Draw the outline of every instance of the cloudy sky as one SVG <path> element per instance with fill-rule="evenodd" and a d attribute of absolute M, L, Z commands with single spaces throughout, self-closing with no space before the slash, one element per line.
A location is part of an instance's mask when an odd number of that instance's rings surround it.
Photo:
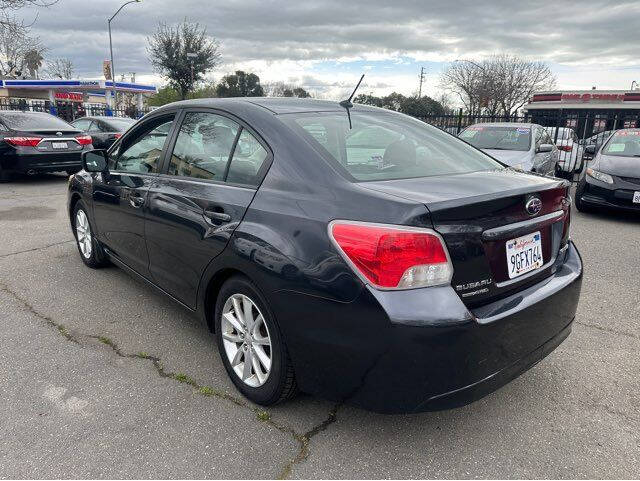
<path fill-rule="evenodd" d="M 439 72 L 455 59 L 479 59 L 490 54 L 506 52 L 548 62 L 557 77 L 558 88 L 567 89 L 627 89 L 633 80 L 640 80 L 640 2 L 538 0 L 533 2 L 461 0 L 437 1 L 419 0 L 314 0 L 292 1 L 253 0 L 230 1 L 194 0 L 143 0 L 138 4 L 128 5 L 113 22 L 115 67 L 117 73 L 136 72 L 138 81 L 162 85 L 164 81 L 153 72 L 146 53 L 146 38 L 153 33 L 158 22 L 177 23 L 185 19 L 200 22 L 221 44 L 223 63 L 211 74 L 214 80 L 239 68 L 257 72 L 263 82 L 282 80 L 302 86 L 318 97 L 337 98 L 349 90 L 362 72 L 367 73 L 361 91 L 384 94 L 394 91 L 409 94 L 417 90 L 420 67 L 425 67 L 427 73 L 424 91 L 431 96 L 439 96 Z M 28 20 L 38 17 L 34 29 L 49 49 L 47 57 L 67 57 L 73 60 L 79 77 L 92 78 L 100 77 L 102 61 L 108 58 L 107 19 L 125 0 L 60 0 L 49 9 L 23 10 L 19 14 Z"/>

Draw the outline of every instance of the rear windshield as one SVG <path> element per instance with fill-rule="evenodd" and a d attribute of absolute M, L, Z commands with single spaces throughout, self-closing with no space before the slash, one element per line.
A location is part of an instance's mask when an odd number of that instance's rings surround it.
<path fill-rule="evenodd" d="M 561 128 L 558 132 L 557 139 L 556 138 L 556 127 L 548 127 L 544 129 L 548 132 L 552 139 L 560 140 L 566 140 L 573 139 L 574 133 L 572 129 L 566 128 Z"/>
<path fill-rule="evenodd" d="M 531 143 L 531 129 L 527 127 L 492 126 L 474 125 L 466 129 L 459 134 L 459 137 L 474 146 L 480 149 L 504 150 L 519 151 L 529 151 Z"/>
<path fill-rule="evenodd" d="M 616 132 L 610 139 L 603 149 L 602 153 L 606 155 L 636 157 L 640 157 L 640 130 L 622 130 Z"/>
<path fill-rule="evenodd" d="M 7 127 L 14 130 L 45 130 L 49 129 L 54 130 L 77 130 L 73 126 L 55 116 L 45 113 L 36 112 L 30 113 L 23 113 L 17 112 L 15 113 L 2 113 L 0 117 Z"/>
<path fill-rule="evenodd" d="M 304 137 L 329 160 L 337 163 L 357 181 L 387 180 L 452 174 L 504 168 L 501 164 L 456 138 L 420 121 L 407 116 L 382 112 L 351 112 L 351 129 L 346 112 L 283 114 L 281 119 Z"/>
<path fill-rule="evenodd" d="M 114 128 L 117 131 L 122 131 L 122 132 L 126 131 L 129 127 L 135 123 L 135 119 L 123 118 L 115 118 L 107 120 L 107 123 L 110 128 Z"/>

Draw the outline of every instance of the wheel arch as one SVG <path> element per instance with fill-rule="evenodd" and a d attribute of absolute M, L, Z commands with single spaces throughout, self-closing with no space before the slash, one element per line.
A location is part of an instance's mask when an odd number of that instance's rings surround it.
<path fill-rule="evenodd" d="M 210 331 L 215 333 L 215 322 L 214 315 L 215 307 L 221 287 L 228 279 L 236 275 L 240 275 L 248 278 L 251 280 L 244 272 L 232 267 L 222 267 L 211 276 L 206 283 L 202 296 L 202 314 Z"/>

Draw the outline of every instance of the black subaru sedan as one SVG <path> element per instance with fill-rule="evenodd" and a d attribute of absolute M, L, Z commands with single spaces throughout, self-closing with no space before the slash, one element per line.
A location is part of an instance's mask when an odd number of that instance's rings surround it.
<path fill-rule="evenodd" d="M 640 129 L 623 129 L 615 132 L 597 152 L 595 145 L 587 145 L 586 154 L 596 155 L 589 163 L 576 189 L 575 198 L 576 207 L 581 211 L 587 211 L 595 207 L 601 207 L 640 212 Z"/>
<path fill-rule="evenodd" d="M 582 262 L 570 236 L 569 184 L 565 181 L 512 170 L 464 142 L 422 122 L 394 112 L 358 105 L 351 108 L 327 101 L 261 98 L 257 99 L 200 99 L 169 104 L 145 116 L 107 151 L 94 151 L 84 155 L 84 170 L 71 178 L 68 209 L 81 260 L 92 269 L 113 262 L 202 317 L 214 333 L 222 361 L 237 389 L 252 401 L 266 406 L 290 398 L 297 390 L 383 412 L 412 412 L 461 406 L 493 391 L 537 363 L 559 345 L 570 333 L 581 288 Z"/>
<path fill-rule="evenodd" d="M 91 137 L 61 119 L 50 114 L 41 112 L 5 111 L 0 111 L 0 180 L 8 181 L 11 174 L 31 174 L 47 172 L 65 171 L 70 174 L 77 172 L 81 167 L 81 153 L 93 149 Z"/>

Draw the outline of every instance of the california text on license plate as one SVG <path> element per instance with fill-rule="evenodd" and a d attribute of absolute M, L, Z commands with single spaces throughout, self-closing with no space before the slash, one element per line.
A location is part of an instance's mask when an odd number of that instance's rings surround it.
<path fill-rule="evenodd" d="M 52 142 L 52 148 L 55 149 L 67 149 L 68 147 L 68 146 L 67 142 Z"/>
<path fill-rule="evenodd" d="M 510 240 L 506 242 L 506 255 L 508 272 L 511 279 L 536 269 L 543 265 L 543 261 L 541 241 L 541 235 L 539 231 Z"/>

